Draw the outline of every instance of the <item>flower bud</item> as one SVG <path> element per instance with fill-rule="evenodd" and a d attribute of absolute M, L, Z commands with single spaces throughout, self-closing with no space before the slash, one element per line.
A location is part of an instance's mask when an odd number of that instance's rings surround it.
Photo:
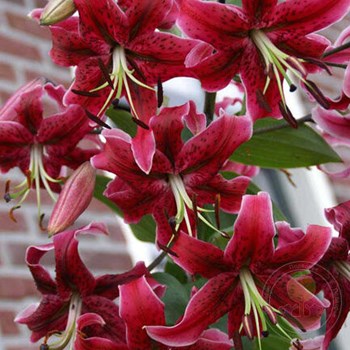
<path fill-rule="evenodd" d="M 40 25 L 51 25 L 59 22 L 73 15 L 76 10 L 76 8 L 73 0 L 49 0 L 48 4 L 44 8 L 42 13 L 40 17 Z"/>
<path fill-rule="evenodd" d="M 90 162 L 85 162 L 76 169 L 66 182 L 53 209 L 48 225 L 48 233 L 49 237 L 64 230 L 75 222 L 75 221 L 85 210 L 91 201 L 93 195 L 95 184 L 96 174 L 96 170 L 91 166 Z"/>

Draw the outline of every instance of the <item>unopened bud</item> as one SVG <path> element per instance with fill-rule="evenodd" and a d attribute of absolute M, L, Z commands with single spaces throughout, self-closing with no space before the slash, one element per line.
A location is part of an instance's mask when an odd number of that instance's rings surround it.
<path fill-rule="evenodd" d="M 96 176 L 96 170 L 91 166 L 90 162 L 85 162 L 76 169 L 66 182 L 53 209 L 53 211 L 48 224 L 48 233 L 49 237 L 64 230 L 75 222 L 75 221 L 85 210 L 91 201 L 94 191 Z"/>
<path fill-rule="evenodd" d="M 48 4 L 45 6 L 43 11 L 40 17 L 40 25 L 52 25 L 64 20 L 73 15 L 76 10 L 76 8 L 73 0 L 49 0 Z"/>

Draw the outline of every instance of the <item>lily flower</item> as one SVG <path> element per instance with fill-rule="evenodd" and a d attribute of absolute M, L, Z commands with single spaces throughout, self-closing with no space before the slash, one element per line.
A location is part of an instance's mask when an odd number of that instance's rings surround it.
<path fill-rule="evenodd" d="M 240 144 L 249 139 L 251 135 L 251 123 L 249 118 L 223 115 L 205 128 L 205 115 L 196 113 L 193 109 L 193 104 L 188 103 L 181 106 L 162 109 L 159 114 L 151 118 L 150 126 L 155 139 L 156 147 L 152 167 L 147 175 L 138 166 L 134 158 L 131 148 L 132 138 L 120 130 L 104 130 L 103 135 L 106 139 L 105 149 L 98 155 L 92 158 L 92 163 L 96 168 L 106 170 L 117 175 L 115 179 L 109 183 L 104 195 L 118 205 L 124 213 L 124 218 L 127 223 L 136 223 L 146 214 L 153 214 L 157 224 L 157 241 L 163 245 L 167 244 L 172 234 L 171 227 L 168 222 L 169 218 L 175 218 L 177 229 L 184 219 L 189 235 L 195 235 L 192 229 L 195 212 L 200 220 L 205 221 L 202 205 L 215 203 L 218 195 L 220 196 L 220 208 L 227 212 L 234 213 L 239 210 L 241 199 L 247 188 L 250 178 L 242 176 L 227 181 L 218 173 L 228 158 Z M 181 136 L 185 126 L 195 135 L 184 143 Z"/>
<path fill-rule="evenodd" d="M 182 30 L 190 37 L 209 43 L 211 48 L 204 44 L 195 48 L 186 59 L 186 63 L 200 78 L 203 88 L 209 91 L 216 91 L 225 87 L 231 81 L 235 74 L 239 73 L 245 88 L 247 96 L 247 112 L 254 120 L 268 116 L 278 117 L 282 116 L 289 121 L 292 116 L 287 106 L 282 87 L 283 79 L 287 82 L 291 91 L 297 89 L 289 75 L 290 74 L 304 86 L 322 106 L 327 107 L 329 103 L 314 83 L 307 79 L 307 73 L 315 70 L 325 49 L 329 46 L 329 41 L 322 36 L 313 33 L 322 29 L 341 19 L 349 10 L 350 2 L 346 0 L 327 0 L 323 1 L 311 0 L 303 1 L 295 0 L 280 2 L 276 0 L 242 0 L 242 7 L 226 4 L 196 0 L 182 0 L 178 22 Z"/>
<path fill-rule="evenodd" d="M 65 104 L 80 103 L 92 113 L 100 117 L 113 100 L 119 100 L 123 95 L 127 98 L 134 116 L 144 124 L 148 125 L 148 119 L 157 105 L 154 86 L 176 76 L 189 76 L 189 70 L 185 68 L 184 61 L 188 53 L 198 42 L 191 39 L 184 39 L 168 33 L 161 32 L 155 29 L 164 26 L 169 26 L 169 20 L 173 22 L 173 12 L 177 13 L 177 9 L 172 0 L 152 0 L 122 1 L 108 0 L 104 1 L 82 0 L 73 0 L 79 14 L 79 18 L 73 17 L 50 27 L 52 33 L 53 45 L 50 55 L 55 63 L 64 66 L 76 66 L 75 79 L 65 98 Z M 35 18 L 39 18 L 42 10 L 35 10 L 31 15 Z M 152 112 L 148 113 L 148 107 Z"/>
<path fill-rule="evenodd" d="M 144 277 L 141 277 L 119 287 L 120 293 L 120 317 L 125 321 L 127 333 L 127 339 L 128 349 L 133 350 L 133 349 L 146 350 L 156 348 L 158 349 L 171 350 L 171 348 L 151 339 L 146 332 L 145 326 L 154 325 L 165 325 L 164 303 L 162 302 Z M 176 349 L 191 350 L 201 350 L 205 349 L 212 350 L 227 350 L 231 349 L 233 345 L 226 334 L 216 329 L 205 330 L 196 343 L 192 345 L 183 347 L 176 347 Z"/>
<path fill-rule="evenodd" d="M 256 336 L 259 342 L 262 336 L 268 336 L 267 324 L 271 323 L 284 335 L 289 336 L 278 323 L 278 316 L 284 317 L 302 330 L 318 328 L 320 319 L 325 307 L 324 303 L 318 299 L 293 277 L 293 273 L 310 268 L 318 262 L 328 248 L 331 238 L 331 232 L 329 228 L 311 225 L 299 240 L 274 248 L 273 241 L 275 230 L 272 215 L 272 206 L 268 193 L 261 192 L 257 195 L 247 195 L 243 197 L 241 208 L 234 226 L 234 233 L 224 251 L 209 243 L 197 240 L 181 232 L 170 249 L 176 254 L 172 258 L 183 268 L 191 274 L 199 274 L 209 280 L 191 299 L 180 322 L 171 327 L 151 326 L 146 327 L 147 332 L 152 338 L 169 346 L 181 346 L 193 344 L 207 327 L 228 312 L 228 333 L 231 338 L 238 333 L 246 335 L 251 339 Z"/>
<path fill-rule="evenodd" d="M 83 109 L 78 105 L 63 106 L 62 101 L 65 90 L 62 86 L 55 86 L 50 82 L 41 79 L 37 79 L 20 88 L 8 101 L 0 111 L 0 170 L 4 173 L 15 167 L 19 167 L 26 177 L 22 183 L 14 187 L 14 191 L 10 192 L 10 185 L 8 181 L 5 197 L 7 201 L 18 199 L 16 206 L 9 212 L 19 207 L 34 186 L 36 190 L 38 207 L 40 217 L 40 187 L 44 187 L 55 202 L 56 200 L 55 192 L 60 192 L 61 172 L 63 165 L 74 169 L 97 152 L 97 149 L 82 149 L 76 146 L 92 129 Z M 53 107 L 56 113 L 51 113 Z M 49 101 L 50 107 L 46 106 Z"/>
<path fill-rule="evenodd" d="M 125 343 L 125 324 L 118 316 L 119 310 L 113 300 L 119 296 L 118 285 L 125 283 L 146 273 L 147 270 L 143 263 L 139 263 L 131 270 L 122 274 L 111 274 L 94 277 L 84 264 L 79 255 L 77 236 L 93 233 L 100 234 L 107 234 L 106 228 L 103 224 L 94 223 L 76 230 L 61 232 L 53 237 L 53 243 L 37 246 L 31 246 L 27 249 L 26 262 L 32 274 L 37 287 L 43 296 L 39 304 L 31 305 L 17 316 L 15 321 L 22 324 L 26 324 L 32 332 L 31 341 L 35 342 L 45 336 L 45 343 L 50 350 L 62 350 L 75 338 L 78 316 L 87 313 L 95 313 L 101 316 L 109 326 L 103 329 L 108 332 L 110 338 L 117 343 Z M 53 279 L 47 269 L 42 266 L 40 261 L 46 254 L 54 249 L 56 278 Z M 47 342 L 51 336 L 55 336 L 55 340 Z"/>
<path fill-rule="evenodd" d="M 325 210 L 325 214 L 329 222 L 333 224 L 334 228 L 339 232 L 339 237 L 333 237 L 330 245 L 326 253 L 319 263 L 311 269 L 313 276 L 317 283 L 318 288 L 323 290 L 325 296 L 331 303 L 326 313 L 326 328 L 325 337 L 323 343 L 323 349 L 327 349 L 330 343 L 336 336 L 340 330 L 350 310 L 350 259 L 349 248 L 350 232 L 349 228 L 350 216 L 350 203 L 349 201 Z"/>

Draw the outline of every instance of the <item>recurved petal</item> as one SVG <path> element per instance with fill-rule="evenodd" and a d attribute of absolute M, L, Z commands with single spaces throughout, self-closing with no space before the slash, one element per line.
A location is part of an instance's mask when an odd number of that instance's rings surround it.
<path fill-rule="evenodd" d="M 225 261 L 223 251 L 217 247 L 207 242 L 202 241 L 192 237 L 181 231 L 177 235 L 174 245 L 171 246 L 171 250 L 177 255 L 172 257 L 174 261 L 190 274 L 199 274 L 206 278 L 212 278 L 222 273 L 230 271 L 231 267 L 229 263 Z"/>
<path fill-rule="evenodd" d="M 245 194 L 248 187 L 251 179 L 249 177 L 241 176 L 237 177 L 233 179 L 229 180 L 224 179 L 221 175 L 216 175 L 213 179 L 203 186 L 198 187 L 190 189 L 197 195 L 197 200 L 199 205 L 211 203 L 215 203 L 217 195 L 221 196 L 220 197 L 220 209 L 226 212 L 231 213 L 237 213 L 239 210 L 241 205 L 242 197 Z"/>
<path fill-rule="evenodd" d="M 155 146 L 156 148 L 155 142 L 154 135 L 151 130 L 147 130 L 143 128 L 138 127 L 136 136 L 132 139 L 131 143 L 131 147 L 134 157 L 135 161 L 141 170 L 147 174 L 151 171 L 153 161 L 153 157 L 155 152 Z"/>
<path fill-rule="evenodd" d="M 149 336 L 153 339 L 167 345 L 176 347 L 192 345 L 200 338 L 206 328 L 234 307 L 236 300 L 233 292 L 237 285 L 236 273 L 222 273 L 212 278 L 193 296 L 188 305 L 181 321 L 177 324 L 171 327 L 159 326 L 149 326 L 145 327 Z"/>
<path fill-rule="evenodd" d="M 54 249 L 54 245 L 51 243 L 39 246 L 31 246 L 27 248 L 25 259 L 26 263 L 30 270 L 35 282 L 37 289 L 43 294 L 56 294 L 57 292 L 56 288 L 57 288 L 55 281 L 52 278 L 48 270 L 43 267 L 40 263 L 41 258 L 48 252 Z"/>
<path fill-rule="evenodd" d="M 206 2 L 195 0 L 183 0 L 181 2 L 180 13 L 178 19 L 178 24 L 185 33 L 190 37 L 204 41 L 211 44 L 217 49 L 223 49 L 237 44 L 250 28 L 246 14 L 237 6 L 225 5 L 214 2 Z"/>
<path fill-rule="evenodd" d="M 268 17 L 264 19 L 268 20 L 268 26 L 274 27 L 276 32 L 281 31 L 290 32 L 289 37 L 293 37 L 302 36 L 310 33 L 315 32 L 327 27 L 345 16 L 349 9 L 350 3 L 346 0 L 327 0 L 323 1 L 313 0 L 303 1 L 295 0 L 291 0 L 279 4 L 270 11 Z"/>
<path fill-rule="evenodd" d="M 175 164 L 177 172 L 183 174 L 185 186 L 194 187 L 204 185 L 215 176 L 229 157 L 240 144 L 246 141 L 250 138 L 252 131 L 252 127 L 251 122 L 248 117 L 241 116 L 237 117 L 227 115 L 223 115 L 213 122 L 204 130 L 186 142 L 178 155 Z"/>
<path fill-rule="evenodd" d="M 273 239 L 275 231 L 272 213 L 272 205 L 268 192 L 261 192 L 257 195 L 244 195 L 238 216 L 234 225 L 234 234 L 227 246 L 225 252 L 225 259 L 233 264 L 233 269 L 240 269 L 245 262 L 250 261 L 250 268 L 257 268 L 265 263 L 269 262 L 273 254 Z"/>
<path fill-rule="evenodd" d="M 346 201 L 336 206 L 331 208 L 325 209 L 325 214 L 327 219 L 334 227 L 339 233 L 340 236 L 346 238 L 350 245 L 350 201 Z"/>
<path fill-rule="evenodd" d="M 147 334 L 145 330 L 145 326 L 154 325 L 165 325 L 164 304 L 156 295 L 147 281 L 145 277 L 141 277 L 131 282 L 123 285 L 119 287 L 120 293 L 120 315 L 126 324 L 127 332 L 127 341 L 129 348 L 134 349 L 147 350 L 152 348 L 152 341 Z"/>
<path fill-rule="evenodd" d="M 97 223 L 92 223 L 88 225 L 76 230 L 62 232 L 54 236 L 53 241 L 55 249 L 56 271 L 56 278 L 58 291 L 61 296 L 70 295 L 74 291 L 78 291 L 82 298 L 92 293 L 96 285 L 95 278 L 87 268 L 81 259 L 79 253 L 77 236 L 81 234 L 108 234 L 105 225 Z"/>
<path fill-rule="evenodd" d="M 201 336 L 195 344 L 185 349 L 187 350 L 229 350 L 233 348 L 233 343 L 226 334 L 221 331 L 217 329 L 212 328 L 212 329 L 205 330 Z"/>
<path fill-rule="evenodd" d="M 273 264 L 277 267 L 289 263 L 298 262 L 304 265 L 304 269 L 310 268 L 320 260 L 325 253 L 331 241 L 331 237 L 332 233 L 330 228 L 316 225 L 309 225 L 307 228 L 306 233 L 303 237 L 283 246 L 278 248 L 275 252 L 271 262 Z M 289 231 L 290 236 L 295 236 L 295 231 L 292 230 L 285 227 L 285 232 Z"/>
<path fill-rule="evenodd" d="M 87 313 L 80 316 L 77 321 L 77 326 L 78 332 L 74 344 L 74 348 L 77 350 L 101 349 L 102 350 L 127 350 L 128 346 L 125 344 L 118 344 L 107 338 L 98 337 L 93 335 L 89 336 L 86 335 L 86 331 L 84 328 L 97 325 L 103 327 L 105 324 L 105 322 L 101 316 L 97 314 L 91 313 Z"/>
<path fill-rule="evenodd" d="M 194 135 L 198 134 L 206 128 L 206 117 L 204 113 L 198 113 L 196 109 L 196 105 L 194 101 L 190 100 L 189 103 L 189 110 L 187 114 L 184 118 L 187 127 L 191 132 Z"/>

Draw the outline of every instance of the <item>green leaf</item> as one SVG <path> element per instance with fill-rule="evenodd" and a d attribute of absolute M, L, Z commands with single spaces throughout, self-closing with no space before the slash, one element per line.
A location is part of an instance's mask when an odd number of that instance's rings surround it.
<path fill-rule="evenodd" d="M 146 242 L 150 242 L 154 243 L 155 239 L 156 225 L 151 215 L 146 215 L 136 224 L 131 224 L 129 225 L 136 238 L 142 241 Z M 122 212 L 118 207 L 118 206 L 111 201 L 103 195 L 103 193 L 107 185 L 112 179 L 101 175 L 97 175 L 96 179 L 96 183 L 94 193 L 94 197 L 106 205 L 111 209 L 119 216 L 123 217 Z"/>
<path fill-rule="evenodd" d="M 277 120 L 270 118 L 265 118 L 256 122 L 254 128 L 254 135 L 249 141 L 241 145 L 234 153 L 230 159 L 244 164 L 255 165 L 267 168 L 293 168 L 311 166 L 331 162 L 341 162 L 340 158 L 318 133 L 308 126 L 303 124 L 296 129 L 291 128 L 284 120 Z"/>
<path fill-rule="evenodd" d="M 185 287 L 173 276 L 166 273 L 159 273 L 161 272 L 152 274 L 152 275 L 157 281 L 167 286 L 166 293 L 162 299 L 165 304 L 165 311 L 166 321 L 167 325 L 174 325 L 183 314 L 190 296 L 190 290 Z"/>
<path fill-rule="evenodd" d="M 133 122 L 131 113 L 127 111 L 120 109 L 115 109 L 112 107 L 107 110 L 106 114 L 113 122 L 117 127 L 127 133 L 133 138 L 136 134 L 137 129 L 137 125 Z"/>

